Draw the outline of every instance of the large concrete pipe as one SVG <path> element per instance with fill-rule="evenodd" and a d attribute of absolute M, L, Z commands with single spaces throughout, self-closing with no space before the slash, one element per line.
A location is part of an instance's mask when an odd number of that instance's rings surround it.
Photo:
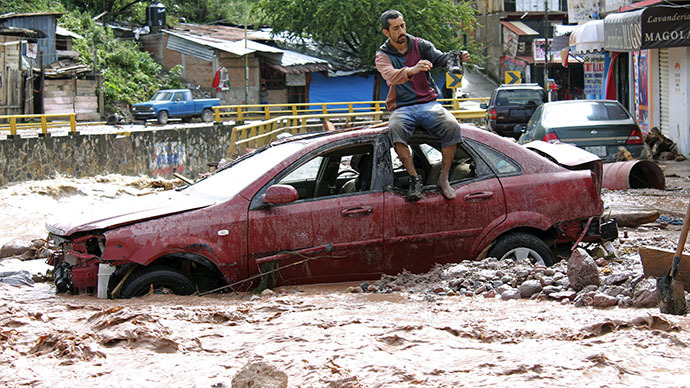
<path fill-rule="evenodd" d="M 602 187 L 612 190 L 622 190 L 632 188 L 652 188 L 664 190 L 665 186 L 665 178 L 663 172 L 657 164 L 650 161 L 636 160 L 621 162 L 603 164 L 603 178 Z"/>

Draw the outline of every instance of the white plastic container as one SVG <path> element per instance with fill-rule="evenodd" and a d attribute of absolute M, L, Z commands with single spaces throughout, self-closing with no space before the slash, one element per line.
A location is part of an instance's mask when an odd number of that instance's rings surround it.
<path fill-rule="evenodd" d="M 104 299 L 108 299 L 108 285 L 110 277 L 117 267 L 103 263 L 99 263 L 98 279 L 97 294 L 97 298 Z"/>

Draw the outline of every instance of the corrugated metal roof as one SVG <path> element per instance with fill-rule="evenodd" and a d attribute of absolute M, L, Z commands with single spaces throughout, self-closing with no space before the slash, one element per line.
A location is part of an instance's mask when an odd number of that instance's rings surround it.
<path fill-rule="evenodd" d="M 539 33 L 533 29 L 522 22 L 516 21 L 500 21 L 500 25 L 501 24 L 510 30 L 518 35 L 539 35 Z"/>
<path fill-rule="evenodd" d="M 68 36 L 77 39 L 84 39 L 84 37 L 78 34 L 68 30 L 58 25 L 57 27 L 56 25 L 56 34 L 60 36 Z"/>
<path fill-rule="evenodd" d="M 177 31 L 164 30 L 164 32 L 170 35 L 168 42 L 168 47 L 179 51 L 177 48 L 195 51 L 204 51 L 197 49 L 191 49 L 189 43 L 184 44 L 178 40 L 184 40 L 196 44 L 196 45 L 231 53 L 238 56 L 242 56 L 256 52 L 282 54 L 283 50 L 270 46 L 249 40 L 245 43 L 244 39 L 236 41 L 228 41 L 206 37 L 196 36 L 191 34 L 181 33 Z M 180 39 L 175 39 L 175 47 L 171 47 L 170 41 L 173 40 L 173 37 Z"/>

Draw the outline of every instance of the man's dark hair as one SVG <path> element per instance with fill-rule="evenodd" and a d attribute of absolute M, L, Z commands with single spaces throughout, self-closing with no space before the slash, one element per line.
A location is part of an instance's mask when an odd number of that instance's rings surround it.
<path fill-rule="evenodd" d="M 396 10 L 392 9 L 386 11 L 382 13 L 381 18 L 381 22 L 383 29 L 388 30 L 390 26 L 390 25 L 389 21 L 392 19 L 396 19 L 403 16 L 401 12 L 400 12 Z"/>

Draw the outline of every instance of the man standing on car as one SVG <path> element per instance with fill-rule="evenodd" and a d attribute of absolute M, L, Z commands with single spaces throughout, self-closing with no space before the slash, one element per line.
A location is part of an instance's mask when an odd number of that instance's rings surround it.
<path fill-rule="evenodd" d="M 386 102 L 387 109 L 392 112 L 389 121 L 389 134 L 399 158 L 410 176 L 407 200 L 416 201 L 424 198 L 421 178 L 417 173 L 408 146 L 408 139 L 416 127 L 420 126 L 433 135 L 441 138 L 442 154 L 442 166 L 438 184 L 445 198 L 450 199 L 455 198 L 455 192 L 448 181 L 450 168 L 455 155 L 457 144 L 462 141 L 460 125 L 453 115 L 436 101 L 440 93 L 428 71 L 435 67 L 446 67 L 452 54 L 439 52 L 430 41 L 407 34 L 403 16 L 398 10 L 388 10 L 381 15 L 382 33 L 388 38 L 377 53 L 375 61 L 377 68 L 390 87 Z M 469 54 L 463 50 L 460 61 L 465 62 L 469 61 Z"/>

